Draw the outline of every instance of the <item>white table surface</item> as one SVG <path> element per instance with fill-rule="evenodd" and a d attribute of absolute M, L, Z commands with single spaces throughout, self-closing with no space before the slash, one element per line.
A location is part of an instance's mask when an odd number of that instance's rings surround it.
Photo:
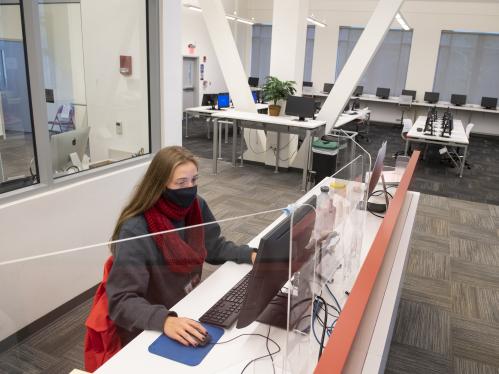
<path fill-rule="evenodd" d="M 236 109 L 234 108 L 224 108 L 219 110 L 215 109 L 211 109 L 211 106 L 200 106 L 196 107 L 192 107 L 184 109 L 184 112 L 197 113 L 207 114 L 211 114 L 230 111 L 236 111 Z M 268 109 L 268 104 L 262 103 L 256 103 L 256 107 L 258 111 L 259 110 Z"/>
<path fill-rule="evenodd" d="M 265 123 L 289 126 L 293 127 L 297 127 L 307 129 L 315 129 L 325 125 L 327 121 L 308 119 L 304 121 L 298 121 L 297 117 L 291 116 L 272 116 L 265 114 L 248 112 L 238 111 L 226 111 L 224 112 L 218 112 L 213 114 L 211 118 L 222 118 L 239 120 L 255 122 L 260 123 Z"/>
<path fill-rule="evenodd" d="M 267 354 L 265 339 L 255 336 L 247 336 L 241 337 L 229 343 L 215 346 L 199 365 L 192 367 L 149 353 L 147 348 L 158 338 L 161 333 L 156 331 L 144 331 L 95 372 L 99 374 L 139 372 L 144 373 L 240 373 L 246 364 L 254 358 Z M 230 289 L 235 284 L 250 271 L 251 266 L 246 264 L 236 264 L 232 262 L 226 262 L 209 277 L 183 299 L 171 308 L 179 314 L 196 320 Z M 361 255 L 362 264 L 383 220 L 367 213 Z M 220 341 L 225 341 L 244 333 L 258 333 L 266 335 L 269 326 L 255 322 L 245 328 L 241 329 L 232 328 L 226 330 Z M 285 349 L 286 331 L 272 327 L 270 336 L 273 340 L 277 341 L 282 351 L 274 356 L 276 371 L 281 367 Z M 377 329 L 379 335 L 388 334 L 387 326 L 395 320 L 396 310 L 390 315 L 384 314 Z M 272 373 L 272 366 L 269 359 L 259 361 L 256 368 L 248 367 L 249 373 Z M 248 245 L 257 247 L 260 239 L 263 235 L 285 218 L 284 213 L 251 241 Z M 317 185 L 305 195 L 300 198 L 296 203 L 303 203 L 313 194 L 318 194 L 321 186 Z M 399 269 L 401 273 L 389 286 L 396 291 L 400 288 L 403 269 Z M 376 352 L 376 358 L 378 353 L 385 350 L 386 343 L 382 339 L 375 343 L 383 347 L 373 347 L 372 352 Z M 413 207 L 410 220 L 410 226 L 403 228 L 410 233 L 417 207 Z M 392 310 L 396 303 L 395 298 L 397 291 L 391 299 L 387 299 L 388 310 Z M 341 305 L 345 303 L 345 297 L 339 297 Z M 413 193 L 409 193 L 407 199 L 412 198 Z M 328 178 L 320 184 L 329 183 Z M 273 350 L 272 342 L 269 348 Z M 406 220 L 401 217 L 401 222 Z"/>
<path fill-rule="evenodd" d="M 450 143 L 469 144 L 462 122 L 459 120 L 453 119 L 453 129 L 450 137 L 444 137 L 440 136 L 442 130 L 440 118 L 433 126 L 434 135 L 426 135 L 423 130 L 424 130 L 426 120 L 426 116 L 420 116 L 409 131 L 407 135 L 409 140 L 414 139 L 430 140 L 435 141 L 440 141 L 446 143 Z M 419 128 L 422 131 L 418 131 Z"/>
<path fill-rule="evenodd" d="M 343 126 L 357 119 L 362 118 L 368 114 L 370 112 L 368 108 L 362 108 L 364 109 L 359 109 L 355 111 L 357 113 L 342 113 L 337 120 L 334 125 L 334 128 L 338 128 Z"/>

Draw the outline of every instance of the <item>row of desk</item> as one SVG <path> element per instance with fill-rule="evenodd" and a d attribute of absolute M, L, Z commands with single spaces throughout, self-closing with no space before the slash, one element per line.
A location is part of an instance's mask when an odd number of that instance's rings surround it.
<path fill-rule="evenodd" d="M 326 121 L 318 120 L 297 121 L 297 117 L 289 116 L 270 116 L 266 114 L 238 111 L 233 109 L 223 110 L 214 110 L 210 107 L 202 106 L 200 107 L 187 108 L 185 111 L 186 127 L 186 137 L 188 129 L 188 118 L 192 116 L 197 116 L 206 117 L 209 125 L 213 125 L 213 147 L 212 170 L 215 175 L 218 169 L 217 162 L 221 155 L 221 124 L 225 124 L 226 138 L 227 143 L 228 123 L 232 125 L 233 130 L 232 155 L 232 165 L 236 167 L 237 128 L 262 130 L 271 132 L 291 134 L 305 135 L 304 143 L 306 147 L 306 157 L 303 165 L 302 182 L 302 190 L 305 190 L 306 185 L 307 175 L 310 165 L 313 138 L 324 135 Z M 350 122 L 363 117 L 368 113 L 368 109 L 342 114 L 335 123 L 335 128 L 340 127 Z M 240 154 L 240 158 L 241 166 L 243 163 L 243 131 L 241 131 Z M 279 167 L 279 152 L 276 152 L 275 163 L 275 170 L 277 171 Z M 257 104 L 257 110 L 265 110 L 265 104 Z M 280 137 L 277 135 L 277 149 L 280 150 Z"/>
<path fill-rule="evenodd" d="M 99 374 L 136 372 L 147 373 L 240 373 L 249 361 L 267 354 L 265 339 L 255 336 L 243 336 L 226 344 L 216 345 L 198 366 L 187 366 L 150 353 L 147 348 L 162 334 L 156 331 L 144 331 L 95 372 Z M 363 365 L 363 373 L 382 373 L 387 359 L 397 313 L 404 270 L 408 253 L 409 242 L 415 218 L 420 193 L 407 192 L 403 206 L 395 227 L 395 233 L 390 242 L 394 252 L 393 261 L 382 266 L 388 277 L 388 282 L 383 292 L 380 313 L 367 313 L 366 318 L 374 321 L 374 329 L 362 325 L 359 329 L 358 334 L 366 333 L 370 335 L 369 347 Z M 180 315 L 196 320 L 232 287 L 250 271 L 250 265 L 227 262 L 172 308 Z M 367 213 L 360 259 L 361 267 L 369 252 L 383 220 Z M 227 341 L 242 334 L 258 334 L 267 335 L 268 326 L 257 321 L 243 329 L 237 329 L 233 326 L 225 331 L 221 341 Z M 286 331 L 278 328 L 271 328 L 270 337 L 280 345 L 282 351 L 273 357 L 278 368 L 284 357 L 284 348 L 286 344 Z M 249 368 L 248 372 L 261 373 L 273 373 L 273 367 L 269 359 L 258 362 L 255 367 Z M 257 248 L 261 237 L 285 218 L 283 214 L 247 244 Z M 331 183 L 328 177 L 296 202 L 303 203 L 313 194 L 319 195 L 321 185 Z M 346 304 L 347 296 L 343 295 L 339 301 L 342 307 Z M 303 356 L 304 360 L 315 360 L 317 355 Z"/>

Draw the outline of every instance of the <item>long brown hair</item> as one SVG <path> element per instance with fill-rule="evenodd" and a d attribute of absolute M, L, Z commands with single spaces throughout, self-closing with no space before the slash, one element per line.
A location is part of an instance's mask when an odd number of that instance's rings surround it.
<path fill-rule="evenodd" d="M 127 220 L 138 215 L 142 214 L 153 206 L 160 197 L 164 190 L 166 184 L 168 184 L 173 176 L 175 168 L 180 165 L 189 162 L 193 162 L 198 169 L 198 163 L 193 154 L 188 150 L 179 146 L 171 146 L 162 149 L 155 155 L 141 181 L 137 186 L 130 200 L 121 213 L 117 221 L 111 240 L 114 241 L 118 239 L 123 223 Z M 113 243 L 109 246 L 114 257 L 115 255 L 116 245 Z"/>

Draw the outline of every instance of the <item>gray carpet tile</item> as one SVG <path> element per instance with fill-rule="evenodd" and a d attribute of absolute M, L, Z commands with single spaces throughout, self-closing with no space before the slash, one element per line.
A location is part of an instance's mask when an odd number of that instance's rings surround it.
<path fill-rule="evenodd" d="M 411 345 L 402 344 L 392 341 L 385 374 L 433 374 L 452 373 L 452 362 L 448 357 L 428 350 L 418 348 Z"/>
<path fill-rule="evenodd" d="M 447 281 L 450 280 L 450 256 L 440 253 L 425 249 L 412 247 L 411 251 L 411 255 L 408 262 L 406 270 L 407 274 L 417 275 L 420 277 L 430 278 Z"/>
<path fill-rule="evenodd" d="M 456 356 L 454 359 L 454 374 L 499 374 L 499 367 L 488 365 L 477 361 L 471 360 Z"/>
<path fill-rule="evenodd" d="M 451 292 L 452 296 L 453 313 L 457 316 L 465 318 L 469 320 L 478 320 L 485 323 L 490 323 L 492 327 L 496 326 L 499 327 L 499 288 L 491 288 L 480 286 L 476 286 L 465 283 L 457 282 L 452 282 Z"/>

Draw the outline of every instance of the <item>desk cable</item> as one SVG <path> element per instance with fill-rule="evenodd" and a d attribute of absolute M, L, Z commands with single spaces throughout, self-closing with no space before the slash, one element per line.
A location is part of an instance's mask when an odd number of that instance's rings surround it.
<path fill-rule="evenodd" d="M 243 374 L 250 364 L 256 362 L 256 361 L 267 357 L 271 358 L 273 370 L 274 374 L 275 374 L 275 368 L 273 358 L 273 356 L 281 351 L 281 348 L 277 342 L 270 337 L 271 326 L 269 324 L 267 335 L 256 333 L 251 333 L 241 334 L 226 341 L 213 343 L 207 343 L 213 345 L 219 345 L 228 343 L 233 341 L 243 336 L 258 336 L 266 339 L 266 347 L 268 354 L 261 356 L 251 360 L 247 363 L 241 372 Z M 277 350 L 271 353 L 269 346 L 269 341 L 276 345 Z"/>

